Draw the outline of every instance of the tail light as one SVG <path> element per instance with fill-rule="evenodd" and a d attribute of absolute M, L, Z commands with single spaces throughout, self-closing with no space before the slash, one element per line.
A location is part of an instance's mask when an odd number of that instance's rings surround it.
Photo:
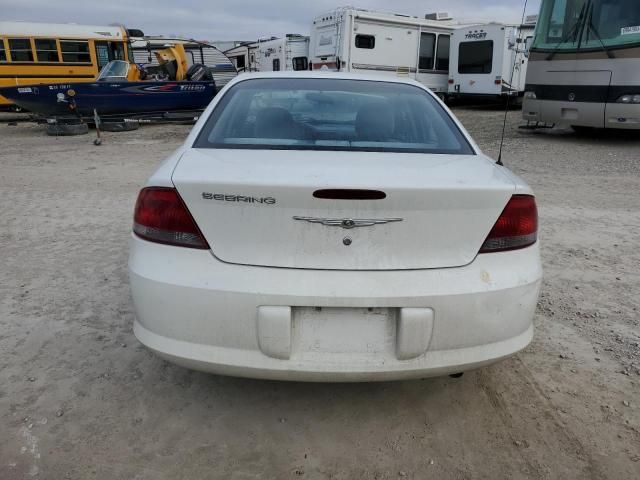
<path fill-rule="evenodd" d="M 455 80 L 453 79 L 449 79 L 448 83 L 450 84 L 454 84 L 455 82 Z"/>
<path fill-rule="evenodd" d="M 210 249 L 193 218 L 178 193 L 174 188 L 157 187 L 143 188 L 138 197 L 135 209 L 133 230 L 135 234 L 144 239 L 152 242 L 177 246 L 200 249 Z"/>
<path fill-rule="evenodd" d="M 538 220 L 537 208 L 534 196 L 526 195 L 514 195 L 510 200 L 495 224 L 481 248 L 480 253 L 489 253 L 513 250 L 524 248 L 534 244 L 537 240 Z"/>

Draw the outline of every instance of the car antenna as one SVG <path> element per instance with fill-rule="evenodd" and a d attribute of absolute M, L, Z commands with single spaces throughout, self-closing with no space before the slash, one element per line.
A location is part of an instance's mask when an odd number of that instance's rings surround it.
<path fill-rule="evenodd" d="M 510 105 L 511 91 L 513 88 L 513 79 L 515 72 L 516 62 L 518 61 L 517 52 L 518 45 L 517 41 L 515 46 L 516 50 L 516 53 L 512 67 L 511 72 L 510 81 L 508 86 L 510 90 L 507 96 L 502 128 L 498 159 L 496 163 L 501 166 L 505 165 L 502 161 L 502 155 L 505 137 L 506 127 L 509 109 Z M 524 4 L 520 26 L 524 25 L 525 21 L 528 0 L 524 0 Z"/>

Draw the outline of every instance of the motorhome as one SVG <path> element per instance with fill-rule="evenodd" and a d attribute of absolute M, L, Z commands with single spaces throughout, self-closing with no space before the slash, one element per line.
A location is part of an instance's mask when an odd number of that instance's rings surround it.
<path fill-rule="evenodd" d="M 308 59 L 309 55 L 309 37 L 297 34 L 288 34 L 281 38 L 276 38 L 262 39 L 258 41 L 257 50 L 257 69 L 260 71 L 294 71 L 307 70 L 309 63 Z"/>
<path fill-rule="evenodd" d="M 313 70 L 326 69 L 340 71 L 378 73 L 382 75 L 410 77 L 422 83 L 441 96 L 445 96 L 448 89 L 448 83 L 450 44 L 450 35 L 459 25 L 446 13 L 429 14 L 423 18 L 394 14 L 374 12 L 347 7 L 319 16 L 313 20 L 310 43 L 310 63 Z"/>
<path fill-rule="evenodd" d="M 524 95 L 526 73 L 528 62 L 528 53 L 533 37 L 535 26 L 535 17 L 528 17 L 525 25 L 512 25 L 492 23 L 457 29 L 452 34 L 448 97 L 517 97 Z"/>
<path fill-rule="evenodd" d="M 532 126 L 565 125 L 576 129 L 593 128 L 640 129 L 640 1 L 634 0 L 542 0 L 538 24 L 530 53 L 523 107 L 523 117 Z"/>
<path fill-rule="evenodd" d="M 5 86 L 81 82 L 92 82 L 103 67 L 111 61 L 128 59 L 130 54 L 129 45 L 129 37 L 134 35 L 143 36 L 140 30 L 128 30 L 121 26 L 105 26 L 1 21 L 0 26 L 0 87 Z M 0 96 L 0 107 L 7 108 L 12 107 L 12 102 Z"/>
<path fill-rule="evenodd" d="M 199 42 L 192 40 L 167 38 L 163 37 L 131 38 L 131 49 L 133 57 L 133 61 L 138 64 L 158 65 L 157 58 L 154 52 L 169 48 L 177 44 L 181 44 L 185 51 L 188 65 L 190 67 L 196 64 L 205 65 L 211 72 L 217 88 L 220 89 L 236 76 L 238 72 L 231 60 L 222 52 L 212 45 L 204 42 Z"/>

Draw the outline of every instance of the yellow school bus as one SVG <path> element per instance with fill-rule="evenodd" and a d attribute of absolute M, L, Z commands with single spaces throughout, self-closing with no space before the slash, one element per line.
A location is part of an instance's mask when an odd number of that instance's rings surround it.
<path fill-rule="evenodd" d="M 0 86 L 24 85 L 81 82 L 89 82 L 96 78 L 101 68 L 112 60 L 130 60 L 129 35 L 142 36 L 140 31 L 129 31 L 120 26 L 108 26 L 15 22 L 0 22 Z M 11 106 L 11 102 L 0 96 L 0 108 L 7 108 Z"/>

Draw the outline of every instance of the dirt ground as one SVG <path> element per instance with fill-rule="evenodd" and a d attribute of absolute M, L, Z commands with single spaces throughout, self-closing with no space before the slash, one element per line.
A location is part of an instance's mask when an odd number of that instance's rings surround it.
<path fill-rule="evenodd" d="M 448 378 L 381 384 L 306 384 L 243 380 L 196 373 L 163 362 L 138 344 L 132 333 L 133 315 L 126 270 L 131 214 L 138 189 L 160 160 L 184 139 L 189 126 L 147 126 L 134 133 L 106 134 L 102 147 L 92 145 L 93 136 L 49 138 L 34 124 L 0 125 L 0 480 L 32 478 L 47 479 L 303 479 L 640 479 L 640 136 L 578 136 L 569 131 L 524 132 L 517 129 L 520 112 L 510 113 L 504 162 L 533 186 L 539 198 L 545 282 L 535 322 L 537 330 L 533 345 L 514 358 L 455 380 Z M 456 108 L 456 112 L 488 154 L 496 154 L 501 121 L 499 109 Z"/>

